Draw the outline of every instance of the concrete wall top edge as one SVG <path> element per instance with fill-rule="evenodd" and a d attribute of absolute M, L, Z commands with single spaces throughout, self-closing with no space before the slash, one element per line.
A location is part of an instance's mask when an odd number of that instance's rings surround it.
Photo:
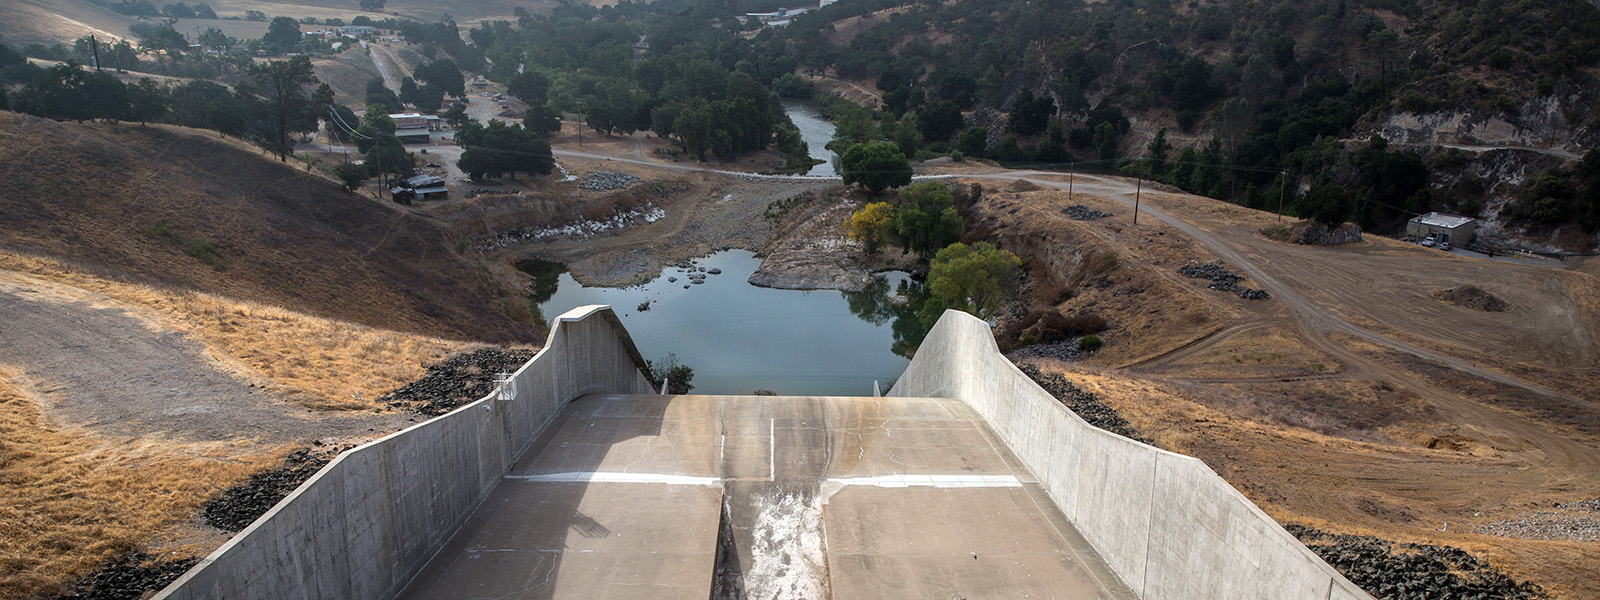
<path fill-rule="evenodd" d="M 280 517 L 312 490 L 342 485 L 344 477 L 362 477 L 360 473 L 351 472 L 350 460 L 365 453 L 386 451 L 397 441 L 459 419 L 482 421 L 478 415 L 468 415 L 469 411 L 489 409 L 503 419 L 527 412 L 527 407 L 498 407 L 496 398 L 500 391 L 498 387 L 485 396 L 448 412 L 342 452 L 244 529 L 236 534 L 155 596 L 159 599 L 209 597 L 218 577 L 215 570 L 231 552 L 254 556 L 262 554 L 263 545 L 252 538 L 267 534 L 264 529 L 285 518 L 295 521 L 305 515 Z M 546 344 L 532 358 L 517 369 L 510 381 L 522 381 L 530 368 L 544 360 L 559 364 L 569 359 L 563 353 L 570 353 L 572 344 L 562 340 L 562 329 L 595 317 L 604 319 L 615 334 L 615 340 L 633 365 L 641 370 L 632 374 L 637 383 L 622 383 L 628 389 L 604 390 L 626 393 L 637 393 L 648 385 L 642 373 L 644 363 L 625 328 L 608 305 L 591 305 L 568 311 L 554 321 Z M 528 442 L 554 417 L 554 405 L 532 398 L 539 410 L 552 412 L 523 426 L 534 426 Z M 281 593 L 291 593 L 290 597 L 315 597 L 319 594 L 308 588 L 295 593 L 282 590 L 262 590 L 262 597 L 280 597 Z M 576 390 L 596 388 L 593 383 L 563 392 L 554 392 L 565 396 L 556 399 L 564 402 L 582 394 Z M 209 568 L 213 570 L 193 589 L 184 589 Z M 232 556 L 226 564 L 232 565 L 240 561 Z M 603 368 L 605 363 L 595 363 L 590 367 Z M 446 521 L 454 521 L 458 517 L 452 514 Z M 306 585 L 316 586 L 310 581 L 301 581 Z M 602 376 L 603 372 L 589 375 Z"/>
<path fill-rule="evenodd" d="M 1300 577 L 1315 577 L 1316 586 L 1340 597 L 1371 598 L 1300 542 L 1247 497 L 1198 458 L 1165 450 L 1092 426 L 1036 384 L 1000 353 L 988 323 L 963 312 L 948 309 L 924 341 L 924 346 L 888 395 L 896 396 L 929 395 L 929 391 L 946 391 L 976 409 L 984 402 L 999 409 L 995 403 L 1043 403 L 1071 425 L 1080 436 L 1085 430 L 1102 439 L 1152 457 L 1153 461 L 1195 470 L 1214 500 L 1243 509 L 1274 541 L 1271 548 L 1236 549 L 1243 552 L 1290 552 L 1277 555 L 1278 559 L 1300 558 L 1310 569 Z M 1105 557 L 1114 564 L 1127 563 L 1140 570 L 1154 566 L 1140 566 L 1150 560 L 1149 555 L 1124 557 L 1120 562 L 1108 553 Z M 1165 598 L 1199 598 L 1205 596 L 1196 585 L 1189 595 L 1172 595 L 1134 587 L 1143 598 L 1146 592 Z M 1237 568 L 1225 556 L 1230 553 L 1223 552 L 1210 561 L 1221 574 Z M 1012 398 L 994 398 L 996 386 L 984 384 L 1010 380 Z M 1001 410 L 991 415 L 979 410 L 986 420 L 1018 418 L 1013 411 Z M 1096 540 L 1085 530 L 1091 544 L 1103 553 L 1114 549 L 1109 540 Z M 1032 470 L 1046 458 L 1018 455 Z M 1200 539 L 1184 536 L 1190 543 L 1199 542 L 1201 547 L 1223 541 Z M 990 422 L 997 431 L 1026 429 Z M 1035 472 L 1042 483 L 1052 474 Z M 1014 452 L 1025 451 L 1008 440 Z M 962 397 L 974 394 L 991 398 Z M 1232 573 L 1233 577 L 1248 576 L 1244 573 Z M 1054 503 L 1063 501 L 1051 495 Z M 1115 485 L 1108 481 L 1097 485 Z"/>

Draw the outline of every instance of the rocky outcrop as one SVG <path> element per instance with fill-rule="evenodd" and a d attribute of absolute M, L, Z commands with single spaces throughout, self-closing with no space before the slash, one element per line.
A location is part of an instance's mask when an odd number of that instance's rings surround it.
<path fill-rule="evenodd" d="M 857 258 L 858 249 L 842 251 L 818 251 L 814 249 L 785 249 L 768 256 L 748 280 L 751 285 L 782 289 L 832 289 L 844 291 L 860 291 L 872 282 L 873 276 Z"/>
<path fill-rule="evenodd" d="M 1461 146 L 1475 149 L 1512 148 L 1554 153 L 1570 158 L 1579 156 L 1600 137 L 1600 132 L 1591 130 L 1585 99 L 1576 96 L 1547 96 L 1532 99 L 1519 106 L 1515 114 L 1499 114 L 1472 110 L 1426 113 L 1422 114 L 1406 112 L 1391 114 L 1377 126 L 1377 132 L 1393 143 L 1407 145 Z"/>
<path fill-rule="evenodd" d="M 1289 240 L 1296 244 L 1309 245 L 1333 245 L 1355 243 L 1362 241 L 1362 229 L 1354 223 L 1347 223 L 1335 228 L 1330 228 L 1326 225 L 1316 221 L 1307 221 L 1295 227 Z"/>

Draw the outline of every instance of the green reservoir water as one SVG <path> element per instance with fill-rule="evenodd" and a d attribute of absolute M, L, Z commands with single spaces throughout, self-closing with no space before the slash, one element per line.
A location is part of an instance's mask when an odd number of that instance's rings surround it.
<path fill-rule="evenodd" d="M 871 395 L 875 379 L 885 390 L 902 374 L 909 361 L 904 357 L 924 335 L 911 307 L 898 295 L 914 296 L 921 287 L 902 273 L 880 274 L 878 281 L 863 293 L 780 290 L 752 286 L 746 281 L 761 262 L 749 251 L 729 250 L 696 260 L 697 266 L 721 269 L 721 274 L 707 276 L 704 284 L 691 284 L 686 271 L 669 267 L 655 281 L 628 288 L 589 288 L 579 285 L 559 264 L 527 261 L 517 266 L 535 277 L 533 300 L 549 320 L 575 307 L 592 304 L 611 304 L 647 360 L 658 361 L 670 352 L 695 371 L 693 394 L 749 394 L 760 388 L 784 395 Z M 651 302 L 649 311 L 636 310 L 645 301 Z"/>

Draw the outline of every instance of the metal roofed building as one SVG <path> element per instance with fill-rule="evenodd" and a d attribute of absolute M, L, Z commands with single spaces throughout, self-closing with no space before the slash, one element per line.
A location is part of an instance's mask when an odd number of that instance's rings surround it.
<path fill-rule="evenodd" d="M 1476 232 L 1476 220 L 1471 218 L 1434 212 L 1411 219 L 1406 225 L 1406 235 L 1421 238 L 1433 236 L 1439 241 L 1461 246 L 1472 242 Z"/>

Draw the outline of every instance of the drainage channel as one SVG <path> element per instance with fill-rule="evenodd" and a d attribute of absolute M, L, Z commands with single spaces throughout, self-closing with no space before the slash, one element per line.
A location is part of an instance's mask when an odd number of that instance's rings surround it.
<path fill-rule="evenodd" d="M 826 600 L 832 597 L 827 559 L 821 488 L 831 462 L 832 436 L 821 401 L 787 399 L 770 403 L 767 408 L 784 416 L 752 419 L 724 418 L 722 464 L 723 494 L 711 600 Z"/>

